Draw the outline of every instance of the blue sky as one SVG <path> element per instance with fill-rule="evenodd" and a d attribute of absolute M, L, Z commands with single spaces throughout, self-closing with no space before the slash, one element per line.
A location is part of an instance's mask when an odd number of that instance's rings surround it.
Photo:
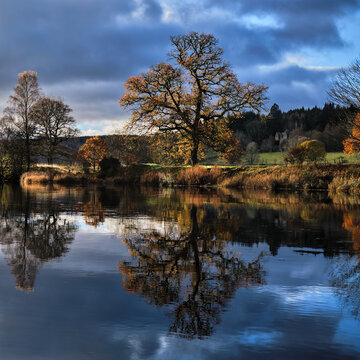
<path fill-rule="evenodd" d="M 150 65 L 166 60 L 170 45 L 169 36 L 193 31 L 211 33 L 218 38 L 220 46 L 224 48 L 224 58 L 231 63 L 240 80 L 267 84 L 269 88 L 269 107 L 275 102 L 284 110 L 296 107 L 322 106 L 327 99 L 327 91 L 330 82 L 339 67 L 349 65 L 360 53 L 360 0 L 352 0 L 189 0 L 0 0 L 0 108 L 3 108 L 17 80 L 17 74 L 25 70 L 37 70 L 41 88 L 46 94 L 64 99 L 74 110 L 73 114 L 84 134 L 91 135 L 109 133 L 121 128 L 129 115 L 118 106 L 117 101 L 123 94 L 123 84 L 128 77 L 146 71 Z"/>

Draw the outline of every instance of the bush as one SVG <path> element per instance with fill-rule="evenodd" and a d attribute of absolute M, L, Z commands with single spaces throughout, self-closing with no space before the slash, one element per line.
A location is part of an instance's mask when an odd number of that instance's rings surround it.
<path fill-rule="evenodd" d="M 105 158 L 101 160 L 99 164 L 101 171 L 101 175 L 104 176 L 112 176 L 117 175 L 120 169 L 120 163 L 118 159 L 111 157 L 105 157 Z"/>
<path fill-rule="evenodd" d="M 309 162 L 324 160 L 324 159 L 326 155 L 326 151 L 324 143 L 318 140 L 308 140 L 300 144 L 300 146 L 304 149 L 305 153 L 305 160 Z"/>
<path fill-rule="evenodd" d="M 259 155 L 258 146 L 256 142 L 251 142 L 247 145 L 246 149 L 246 152 L 245 159 L 247 163 L 247 164 L 252 165 L 258 162 L 259 160 Z"/>
<path fill-rule="evenodd" d="M 244 154 L 244 150 L 242 146 L 240 144 L 238 140 L 235 141 L 233 145 L 228 148 L 222 155 L 223 158 L 227 163 L 232 164 L 239 162 Z"/>
<path fill-rule="evenodd" d="M 300 144 L 293 147 L 289 149 L 285 158 L 285 162 L 293 164 L 296 163 L 302 164 L 305 161 L 312 162 L 324 160 L 326 155 L 326 151 L 324 143 L 318 140 L 309 140 L 303 142 Z"/>
<path fill-rule="evenodd" d="M 6 181 L 18 181 L 25 168 L 25 159 L 24 152 L 22 144 L 17 141 L 11 140 L 2 140 L 0 136 L 0 183 Z"/>
<path fill-rule="evenodd" d="M 286 155 L 284 158 L 285 163 L 296 164 L 302 164 L 305 159 L 305 153 L 304 148 L 299 145 L 297 145 L 289 149 L 288 150 Z"/>

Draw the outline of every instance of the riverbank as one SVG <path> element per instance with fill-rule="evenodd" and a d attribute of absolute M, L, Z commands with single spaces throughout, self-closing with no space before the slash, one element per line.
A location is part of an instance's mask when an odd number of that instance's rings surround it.
<path fill-rule="evenodd" d="M 149 165 L 134 165 L 121 167 L 117 173 L 109 176 L 100 172 L 96 173 L 89 173 L 79 172 L 58 168 L 36 168 L 32 171 L 26 172 L 21 176 L 20 181 L 21 185 L 36 184 L 82 185 L 93 183 L 103 185 L 110 184 L 114 185 L 133 184 L 139 184 L 157 186 L 185 186 L 189 185 L 206 186 L 217 186 L 234 169 L 239 172 L 240 167 L 228 167 L 230 168 L 215 166 L 209 167 L 197 166 L 193 167 L 181 166 L 164 166 L 151 164 Z"/>
<path fill-rule="evenodd" d="M 43 184 L 78 185 L 93 184 L 108 185 L 137 184 L 168 187 L 175 186 L 215 186 L 239 189 L 266 190 L 283 190 L 290 191 L 313 190 L 325 190 L 336 193 L 360 194 L 360 165 L 354 165 L 307 164 L 299 166 L 232 166 L 222 167 L 218 166 L 206 167 L 201 166 L 191 167 L 174 166 L 170 167 L 147 165 L 137 165 L 124 167 L 114 176 L 110 177 L 100 173 L 91 174 L 67 172 L 56 169 L 37 170 L 25 173 L 21 177 L 20 184 Z"/>
<path fill-rule="evenodd" d="M 298 191 L 303 190 L 326 190 L 333 193 L 341 193 L 356 194 L 360 193 L 360 165 L 339 165 L 317 164 L 306 164 L 308 165 L 294 166 L 249 167 L 245 171 L 241 171 L 236 174 L 226 179 L 220 184 L 225 187 L 238 188 L 256 189 Z"/>

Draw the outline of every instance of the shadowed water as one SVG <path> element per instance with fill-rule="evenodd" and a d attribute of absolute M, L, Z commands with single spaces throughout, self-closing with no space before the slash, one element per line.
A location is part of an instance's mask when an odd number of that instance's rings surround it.
<path fill-rule="evenodd" d="M 72 188 L 31 186 L 25 189 L 7 186 L 0 187 L 0 245 L 1 249 L 0 280 L 0 356 L 5 359 L 301 359 L 360 359 L 360 201 L 353 198 L 330 196 L 324 193 L 299 195 L 273 194 L 263 192 L 243 193 L 230 191 L 135 188 Z"/>

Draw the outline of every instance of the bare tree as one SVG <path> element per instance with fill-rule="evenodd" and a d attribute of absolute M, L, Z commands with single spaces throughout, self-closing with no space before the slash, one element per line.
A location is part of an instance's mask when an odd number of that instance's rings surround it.
<path fill-rule="evenodd" d="M 333 83 L 331 88 L 328 93 L 329 97 L 336 103 L 342 105 L 355 107 L 359 112 L 360 108 L 360 59 L 356 59 L 349 67 L 343 68 L 339 71 Z"/>
<path fill-rule="evenodd" d="M 19 137 L 24 141 L 24 145 L 26 162 L 26 170 L 28 171 L 30 167 L 31 151 L 31 139 L 34 133 L 35 126 L 30 118 L 30 111 L 32 107 L 40 97 L 40 94 L 37 77 L 37 73 L 33 71 L 26 71 L 19 74 L 17 85 L 14 89 L 14 94 L 10 97 L 9 106 L 4 109 L 4 115 L 3 119 L 10 125 L 13 127 L 18 137 Z"/>
<path fill-rule="evenodd" d="M 74 137 L 77 133 L 77 131 L 74 126 L 75 122 L 74 118 L 70 114 L 72 109 L 61 100 L 54 99 L 46 97 L 41 97 L 33 106 L 30 114 L 31 120 L 35 126 L 35 134 L 39 136 L 42 143 L 44 145 L 48 163 L 52 165 L 54 155 L 57 151 L 59 146 L 61 143 Z"/>

